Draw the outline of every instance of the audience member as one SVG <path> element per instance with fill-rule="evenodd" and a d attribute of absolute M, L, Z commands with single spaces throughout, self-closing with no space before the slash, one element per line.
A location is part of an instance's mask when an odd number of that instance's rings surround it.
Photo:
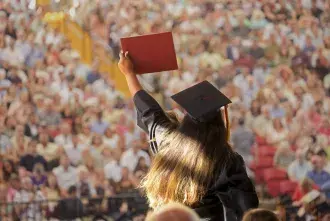
<path fill-rule="evenodd" d="M 296 188 L 293 194 L 292 199 L 294 201 L 298 202 L 307 194 L 314 189 L 317 190 L 319 189 L 315 183 L 311 180 L 307 178 L 304 178 L 299 184 Z"/>
<path fill-rule="evenodd" d="M 307 173 L 307 177 L 313 181 L 318 187 L 322 187 L 322 186 L 330 181 L 330 174 L 325 171 L 324 171 L 321 158 L 320 157 L 315 155 L 315 156 L 312 157 L 312 163 L 313 169 Z"/>
<path fill-rule="evenodd" d="M 239 127 L 237 128 L 236 129 L 232 135 L 232 138 L 233 146 L 235 149 L 235 151 L 242 155 L 245 161 L 247 162 L 251 162 L 251 149 L 255 141 L 254 140 L 254 135 L 252 131 L 245 126 L 245 124 L 244 119 L 240 119 L 239 122 Z"/>
<path fill-rule="evenodd" d="M 304 151 L 298 150 L 296 152 L 296 159 L 289 165 L 288 170 L 288 174 L 291 180 L 300 182 L 301 181 L 306 177 L 308 171 L 309 172 L 311 170 L 311 166 L 309 162 L 307 161 L 303 152 Z"/>
<path fill-rule="evenodd" d="M 63 155 L 60 160 L 60 165 L 57 167 L 53 169 L 53 172 L 56 177 L 58 185 L 59 185 L 60 189 L 62 192 L 66 192 L 70 186 L 72 186 L 77 185 L 78 181 L 78 173 L 76 168 L 72 166 L 70 166 L 70 162 L 68 157 L 65 155 Z"/>
<path fill-rule="evenodd" d="M 177 220 L 184 221 L 196 221 L 200 220 L 200 219 L 196 213 L 191 209 L 183 205 L 175 203 L 171 203 L 165 206 L 164 206 L 156 211 L 152 212 L 146 219 L 148 221 L 158 221 L 173 220 L 173 221 Z"/>
<path fill-rule="evenodd" d="M 295 154 L 294 153 L 291 149 L 289 143 L 284 141 L 280 144 L 275 154 L 274 159 L 274 166 L 278 168 L 282 169 L 286 171 L 295 158 Z"/>
<path fill-rule="evenodd" d="M 40 164 L 42 165 L 44 169 L 47 169 L 47 162 L 43 156 L 38 154 L 37 151 L 37 141 L 35 140 L 31 140 L 28 145 L 28 148 L 26 154 L 23 155 L 20 160 L 20 166 L 26 169 L 27 171 L 32 172 L 35 166 L 35 165 Z"/>
<path fill-rule="evenodd" d="M 83 217 L 84 213 L 83 205 L 81 200 L 78 197 L 77 187 L 75 186 L 70 186 L 68 189 L 68 198 L 60 200 L 59 204 L 56 207 L 54 212 L 54 216 L 59 219 L 62 220 L 71 220 Z"/>
<path fill-rule="evenodd" d="M 279 219 L 276 215 L 276 214 L 269 210 L 263 209 L 254 209 L 249 211 L 244 215 L 243 220 L 244 221 L 279 221 Z"/>
<path fill-rule="evenodd" d="M 135 170 L 135 169 L 138 163 L 139 158 L 142 157 L 145 159 L 147 165 L 150 165 L 150 158 L 148 154 L 144 151 L 142 151 L 137 142 L 135 142 L 131 145 L 133 146 L 127 150 L 123 153 L 120 161 L 120 165 L 123 167 L 127 167 L 131 173 L 132 172 Z"/>

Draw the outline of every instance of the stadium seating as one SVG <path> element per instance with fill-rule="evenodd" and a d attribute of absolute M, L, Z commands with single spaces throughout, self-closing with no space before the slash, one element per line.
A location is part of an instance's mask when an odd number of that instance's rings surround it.
<path fill-rule="evenodd" d="M 289 180 L 284 180 L 280 182 L 280 194 L 289 194 L 291 197 L 294 192 L 298 184 L 299 183 Z"/>
<path fill-rule="evenodd" d="M 264 157 L 256 160 L 250 165 L 250 169 L 254 171 L 255 175 L 256 184 L 257 183 L 261 183 L 263 180 L 264 170 L 268 168 L 272 168 L 273 166 L 273 157 Z"/>

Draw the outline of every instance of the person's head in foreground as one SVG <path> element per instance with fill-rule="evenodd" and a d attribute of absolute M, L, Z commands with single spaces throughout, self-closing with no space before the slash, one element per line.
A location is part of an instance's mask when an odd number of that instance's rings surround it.
<path fill-rule="evenodd" d="M 169 221 L 167 220 L 174 221 L 199 221 L 200 219 L 196 213 L 191 209 L 190 208 L 178 203 L 170 203 L 151 213 L 146 219 L 146 221 Z"/>
<path fill-rule="evenodd" d="M 251 209 L 253 210 L 249 210 L 244 216 L 242 221 L 279 221 L 279 219 L 274 212 L 270 211 L 271 210 L 261 209 Z"/>

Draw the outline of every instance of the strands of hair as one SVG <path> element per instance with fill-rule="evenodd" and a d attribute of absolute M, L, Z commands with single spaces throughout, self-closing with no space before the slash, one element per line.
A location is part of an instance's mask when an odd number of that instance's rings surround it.
<path fill-rule="evenodd" d="M 234 152 L 232 150 L 227 142 L 227 130 L 221 114 L 211 122 L 207 123 L 198 123 L 194 121 L 188 116 L 185 117 L 178 127 L 167 131 L 162 136 L 163 140 L 159 147 L 159 151 L 155 156 L 149 172 L 143 181 L 142 186 L 145 190 L 151 207 L 156 208 L 170 202 L 178 202 L 190 206 L 200 201 L 208 189 L 213 184 L 220 173 L 229 163 Z"/>

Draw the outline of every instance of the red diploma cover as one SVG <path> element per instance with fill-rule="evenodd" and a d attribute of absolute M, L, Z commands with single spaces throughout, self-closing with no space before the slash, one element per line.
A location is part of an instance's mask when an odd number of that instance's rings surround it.
<path fill-rule="evenodd" d="M 133 37 L 121 38 L 121 42 L 122 50 L 125 54 L 126 51 L 130 52 L 128 54 L 134 65 L 134 70 L 137 74 L 141 74 L 173 70 L 177 70 L 178 68 L 172 33 L 170 32 L 161 33 Z"/>

